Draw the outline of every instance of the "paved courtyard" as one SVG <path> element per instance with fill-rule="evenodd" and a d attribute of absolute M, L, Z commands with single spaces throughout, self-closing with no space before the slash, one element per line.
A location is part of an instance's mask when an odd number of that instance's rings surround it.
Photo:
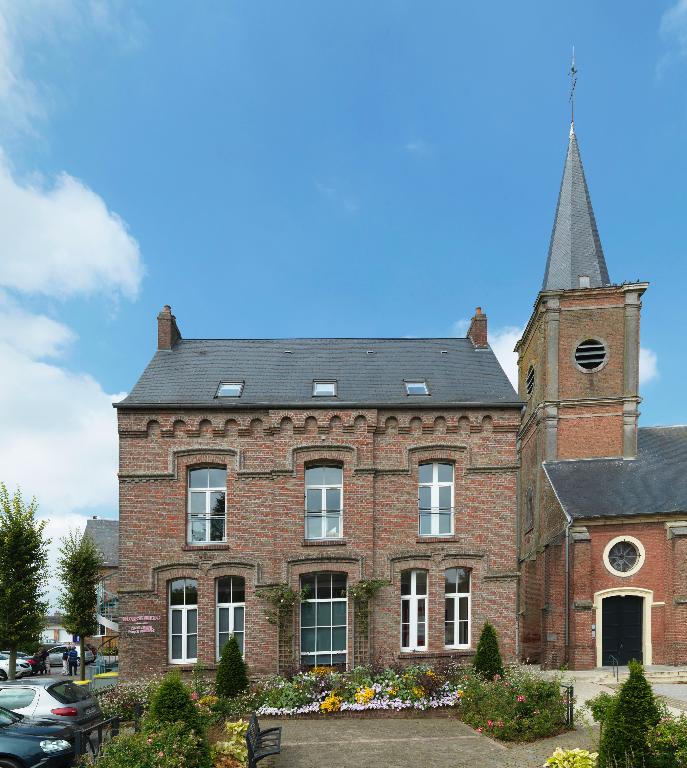
<path fill-rule="evenodd" d="M 598 738 L 598 731 L 587 727 L 530 745 L 505 745 L 477 733 L 457 719 L 425 717 L 421 718 L 387 718 L 312 720 L 271 720 L 261 717 L 261 726 L 282 725 L 282 753 L 271 764 L 276 768 L 358 768 L 371 764 L 386 768 L 406 768 L 410 766 L 431 766 L 437 768 L 539 768 L 557 746 L 578 746 L 592 748 Z"/>

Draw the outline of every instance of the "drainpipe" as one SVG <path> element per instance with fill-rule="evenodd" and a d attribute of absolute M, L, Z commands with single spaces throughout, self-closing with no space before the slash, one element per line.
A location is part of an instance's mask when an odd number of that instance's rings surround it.
<path fill-rule="evenodd" d="M 570 638 L 569 634 L 570 596 L 570 530 L 572 522 L 572 518 L 562 506 L 566 519 L 565 532 L 565 578 L 564 601 L 565 608 L 564 625 L 565 657 L 566 665 L 569 661 L 569 650 Z"/>

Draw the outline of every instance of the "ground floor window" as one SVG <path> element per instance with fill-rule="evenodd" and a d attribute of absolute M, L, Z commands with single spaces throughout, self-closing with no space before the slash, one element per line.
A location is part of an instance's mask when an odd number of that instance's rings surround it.
<path fill-rule="evenodd" d="M 427 648 L 427 570 L 406 570 L 401 573 L 401 649 L 406 650 L 423 650 Z"/>
<path fill-rule="evenodd" d="M 171 581 L 169 585 L 169 654 L 171 663 L 195 663 L 197 659 L 197 636 L 198 632 L 197 619 L 197 581 L 193 579 L 182 578 Z"/>
<path fill-rule="evenodd" d="M 446 647 L 465 648 L 470 646 L 470 570 L 465 568 L 450 568 L 445 571 L 445 643 Z"/>
<path fill-rule="evenodd" d="M 307 594 L 301 605 L 300 621 L 301 627 L 301 664 L 309 666 L 322 666 L 345 665 L 347 658 L 347 615 L 346 574 L 336 573 L 305 574 L 301 578 L 301 588 L 307 589 Z"/>
<path fill-rule="evenodd" d="M 228 576 L 217 579 L 216 586 L 216 603 L 217 613 L 216 617 L 217 635 L 217 658 L 219 659 L 224 646 L 228 641 L 231 635 L 235 636 L 242 654 L 244 653 L 244 626 L 245 604 L 245 579 L 237 576 Z"/>

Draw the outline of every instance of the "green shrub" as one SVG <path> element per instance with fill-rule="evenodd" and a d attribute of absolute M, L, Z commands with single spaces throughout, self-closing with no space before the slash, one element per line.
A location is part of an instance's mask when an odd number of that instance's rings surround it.
<path fill-rule="evenodd" d="M 135 717 L 137 704 L 141 706 L 142 714 L 147 712 L 151 700 L 160 684 L 160 679 L 154 679 L 145 683 L 121 683 L 94 691 L 94 695 L 98 700 L 104 716 L 108 718 L 116 716 L 125 721 L 132 721 Z"/>
<path fill-rule="evenodd" d="M 97 761 L 97 768 L 211 768 L 212 763 L 208 746 L 204 738 L 186 729 L 182 723 L 171 723 L 162 728 L 144 733 L 119 735 L 105 744 L 101 755 Z"/>
<path fill-rule="evenodd" d="M 495 675 L 503 676 L 504 672 L 503 665 L 499 649 L 497 635 L 495 629 L 489 622 L 484 624 L 478 644 L 474 662 L 474 668 L 476 673 L 488 680 L 492 680 Z"/>
<path fill-rule="evenodd" d="M 216 742 L 212 751 L 214 763 L 218 762 L 217 758 L 219 757 L 232 759 L 241 765 L 245 765 L 247 761 L 247 748 L 245 736 L 248 729 L 248 722 L 241 720 L 235 722 L 227 722 L 225 725 L 225 732 L 228 738 L 225 740 Z"/>
<path fill-rule="evenodd" d="M 598 755 L 582 749 L 572 749 L 564 750 L 558 747 L 551 757 L 547 759 L 545 766 L 551 766 L 554 768 L 596 768 Z"/>
<path fill-rule="evenodd" d="M 599 752 L 599 768 L 616 768 L 627 764 L 641 766 L 650 764 L 650 753 L 647 737 L 649 730 L 659 723 L 660 712 L 651 688 L 644 675 L 642 665 L 638 662 L 632 660 L 629 664 L 630 676 L 622 685 L 612 706 L 608 709 L 603 726 Z"/>
<path fill-rule="evenodd" d="M 216 675 L 216 692 L 219 697 L 232 697 L 246 690 L 249 686 L 246 665 L 243 659 L 236 637 L 231 635 L 222 652 Z"/>
<path fill-rule="evenodd" d="M 165 677 L 152 698 L 145 726 L 147 730 L 154 730 L 171 723 L 182 723 L 188 729 L 202 735 L 204 730 L 198 710 L 191 697 L 189 690 L 182 682 L 178 671 L 172 671 Z"/>
<path fill-rule="evenodd" d="M 479 731 L 493 736 L 503 741 L 531 741 L 560 733 L 566 729 L 566 703 L 560 689 L 559 679 L 548 680 L 528 671 L 513 669 L 507 671 L 503 679 L 486 680 L 477 674 L 465 678 L 463 686 L 463 696 L 459 715 L 463 721 Z"/>
<path fill-rule="evenodd" d="M 678 718 L 665 717 L 649 732 L 647 740 L 652 757 L 652 768 L 687 768 L 687 715 L 682 715 Z"/>

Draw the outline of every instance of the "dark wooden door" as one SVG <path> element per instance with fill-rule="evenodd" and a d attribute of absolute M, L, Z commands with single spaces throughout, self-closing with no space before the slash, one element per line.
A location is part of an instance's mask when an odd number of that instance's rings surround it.
<path fill-rule="evenodd" d="M 636 596 L 611 596 L 603 599 L 602 608 L 602 665 L 611 665 L 614 661 L 609 657 L 614 656 L 620 665 L 625 665 L 633 659 L 643 662 L 642 649 L 643 627 L 643 602 L 644 598 Z"/>

